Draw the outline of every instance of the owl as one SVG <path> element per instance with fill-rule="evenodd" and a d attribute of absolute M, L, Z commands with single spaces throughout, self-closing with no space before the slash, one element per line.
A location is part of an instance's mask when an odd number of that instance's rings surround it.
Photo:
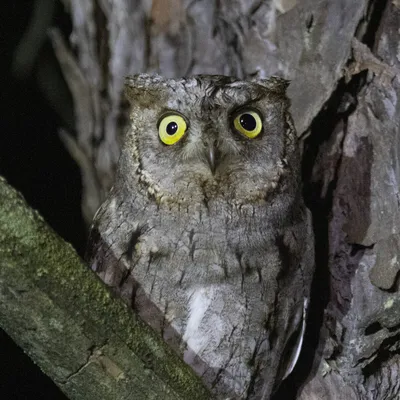
<path fill-rule="evenodd" d="M 126 78 L 126 95 L 131 105 L 129 130 L 126 135 L 113 188 L 95 216 L 89 242 L 88 260 L 93 270 L 149 324 L 160 334 L 206 383 L 216 399 L 268 399 L 296 364 L 302 344 L 314 262 L 312 233 L 309 213 L 303 202 L 298 141 L 289 111 L 289 102 L 286 96 L 287 81 L 276 77 L 251 81 L 244 81 L 229 77 L 202 75 L 178 80 L 142 74 Z"/>

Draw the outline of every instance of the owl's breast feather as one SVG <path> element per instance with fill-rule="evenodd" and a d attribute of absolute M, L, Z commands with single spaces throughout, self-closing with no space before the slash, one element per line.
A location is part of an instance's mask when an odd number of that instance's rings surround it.
<path fill-rule="evenodd" d="M 110 215 L 102 220 L 100 231 L 106 232 L 107 252 L 113 252 L 116 263 L 110 272 L 114 283 L 124 285 L 120 287 L 121 294 L 132 300 L 132 305 L 142 318 L 162 334 L 164 338 L 221 398 L 243 398 L 253 385 L 271 386 L 265 379 L 265 370 L 272 380 L 277 372 L 279 356 L 271 354 L 270 331 L 269 323 L 273 326 L 279 297 L 277 279 L 281 266 L 282 258 L 276 243 L 279 225 L 289 223 L 283 218 L 269 218 L 283 210 L 281 205 L 249 205 L 238 207 L 217 202 L 178 209 L 140 203 L 137 196 L 128 213 L 121 205 L 127 204 L 115 200 L 109 208 Z M 286 296 L 294 304 L 303 294 L 299 291 L 292 291 L 292 297 Z M 299 223 L 299 232 L 295 235 L 300 238 L 303 224 Z M 297 271 L 297 265 L 288 265 L 289 270 Z M 297 275 L 292 275 L 292 279 L 296 286 Z M 123 264 L 125 269 L 121 273 L 117 271 Z M 288 323 L 283 316 L 282 326 Z M 282 331 L 281 337 L 285 340 L 286 333 Z"/>

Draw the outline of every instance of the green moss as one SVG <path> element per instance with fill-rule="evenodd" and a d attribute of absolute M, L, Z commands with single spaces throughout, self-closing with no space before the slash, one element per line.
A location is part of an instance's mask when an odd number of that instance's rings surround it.
<path fill-rule="evenodd" d="M 155 388 L 162 388 L 162 394 L 157 398 L 210 399 L 209 393 L 187 365 L 162 341 L 158 335 L 119 300 L 114 298 L 94 273 L 88 269 L 71 246 L 63 241 L 44 221 L 38 213 L 28 208 L 23 198 L 0 177 L 0 260 L 0 267 L 8 270 L 2 275 L 7 276 L 6 286 L 30 285 L 37 290 L 37 298 L 45 304 L 44 295 L 49 299 L 48 312 L 59 313 L 53 316 L 44 316 L 43 305 L 31 304 L 32 312 L 38 312 L 37 318 L 43 318 L 37 324 L 46 323 L 45 330 L 54 334 L 63 326 L 70 326 L 70 335 L 77 335 L 76 339 L 80 344 L 87 339 L 94 344 L 105 343 L 113 343 L 122 348 L 127 347 L 128 351 L 124 351 L 125 355 L 119 355 L 122 365 L 130 357 L 129 353 L 133 353 L 132 363 L 136 363 L 137 375 L 131 377 L 138 382 L 131 382 L 130 387 L 148 387 L 149 393 L 143 393 L 143 398 L 154 398 Z M 58 383 L 66 393 L 74 398 L 85 398 L 82 393 L 75 394 L 88 377 L 81 379 L 77 374 L 75 386 L 69 381 L 65 383 Z M 41 363 L 48 374 L 56 380 L 57 375 L 45 361 L 46 355 L 38 355 L 38 351 L 29 351 L 35 362 Z M 103 373 L 100 367 L 80 372 L 83 376 Z M 12 321 L 13 315 L 9 315 L 0 321 L 7 331 L 7 321 Z M 129 384 L 122 379 L 116 383 L 112 381 L 116 388 Z M 100 392 L 96 392 L 100 398 L 109 398 Z M 59 343 L 62 338 L 55 338 L 55 343 Z M 154 382 L 153 386 L 142 382 Z M 84 358 L 88 357 L 85 350 Z M 95 390 L 101 390 L 101 385 Z"/>

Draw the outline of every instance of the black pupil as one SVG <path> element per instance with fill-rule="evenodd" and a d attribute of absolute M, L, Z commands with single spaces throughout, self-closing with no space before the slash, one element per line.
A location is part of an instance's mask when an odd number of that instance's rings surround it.
<path fill-rule="evenodd" d="M 166 133 L 169 135 L 173 135 L 177 132 L 178 126 L 176 122 L 171 122 L 167 125 L 166 129 Z"/>
<path fill-rule="evenodd" d="M 245 113 L 240 116 L 240 123 L 243 128 L 248 131 L 253 131 L 256 127 L 256 121 L 254 117 L 251 114 Z"/>

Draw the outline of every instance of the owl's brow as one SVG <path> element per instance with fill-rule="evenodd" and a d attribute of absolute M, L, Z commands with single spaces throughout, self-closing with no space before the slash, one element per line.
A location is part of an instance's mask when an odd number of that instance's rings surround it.
<path fill-rule="evenodd" d="M 201 98 L 201 107 L 205 112 L 218 106 L 222 106 L 224 107 L 228 106 L 235 108 L 251 103 L 255 103 L 268 96 L 269 92 L 267 89 L 258 85 L 252 85 L 248 83 L 245 85 L 239 84 L 236 82 L 224 82 L 220 84 L 215 84 L 215 82 L 209 82 L 207 86 L 203 88 L 205 96 Z"/>
<path fill-rule="evenodd" d="M 205 96 L 201 99 L 201 107 L 203 111 L 209 111 L 218 107 L 222 107 L 226 108 L 228 106 L 231 110 L 243 107 L 244 106 L 250 106 L 255 103 L 263 99 L 265 99 L 266 95 L 265 93 L 261 95 L 253 92 L 245 93 L 241 92 L 236 95 L 233 93 L 232 95 L 222 90 L 221 92 L 215 95 L 215 97 Z"/>

